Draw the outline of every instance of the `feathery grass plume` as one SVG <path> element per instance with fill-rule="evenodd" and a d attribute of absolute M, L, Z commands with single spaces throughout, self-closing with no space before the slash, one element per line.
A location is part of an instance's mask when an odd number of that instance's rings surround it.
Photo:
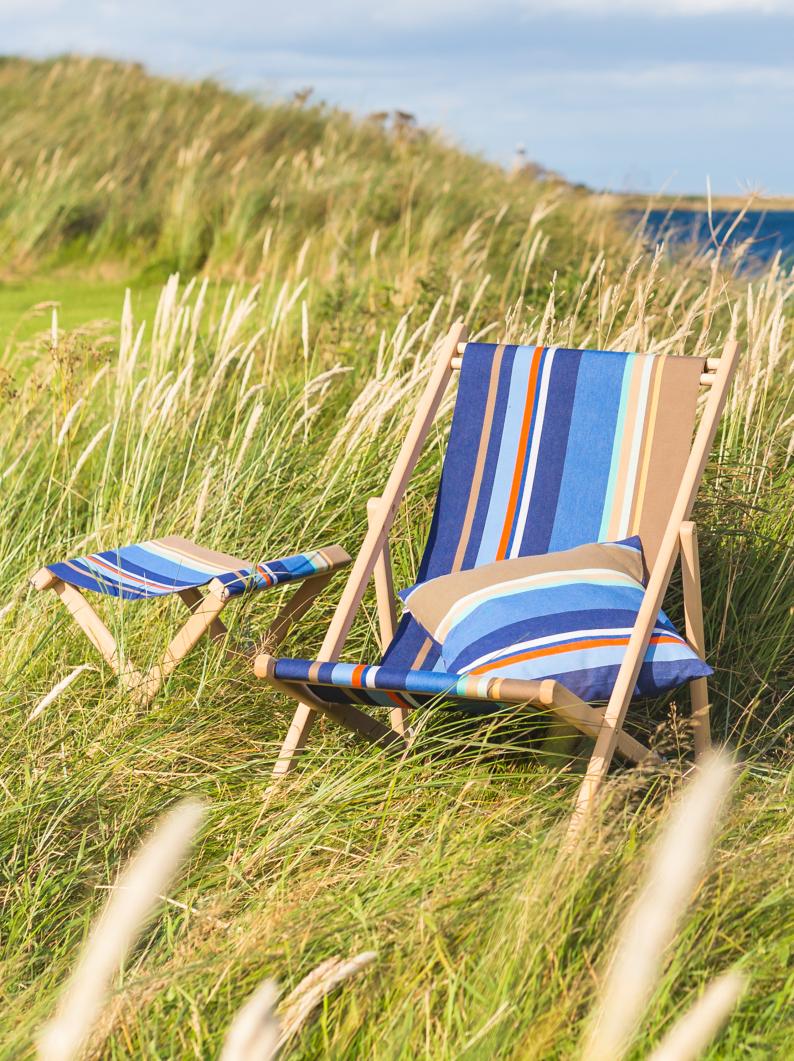
<path fill-rule="evenodd" d="M 84 398 L 79 398 L 72 406 L 65 417 L 56 441 L 56 449 L 60 447 L 68 435 L 71 426 L 84 403 Z"/>
<path fill-rule="evenodd" d="M 700 997 L 673 1025 L 657 1048 L 651 1054 L 649 1061 L 694 1061 L 712 1041 L 729 1017 L 745 988 L 748 980 L 737 970 L 732 969 L 717 977 L 709 983 Z"/>
<path fill-rule="evenodd" d="M 113 424 L 107 423 L 93 437 L 80 455 L 75 465 L 68 483 L 65 493 L 73 486 L 82 468 L 88 460 L 93 452 L 111 428 Z"/>
<path fill-rule="evenodd" d="M 734 766 L 725 754 L 713 754 L 706 759 L 687 789 L 655 844 L 643 888 L 619 931 L 617 944 L 592 1021 L 582 1061 L 618 1061 L 628 1048 L 658 980 L 666 948 L 674 939 L 679 922 L 690 901 L 707 858 L 721 809 L 734 776 Z"/>
<path fill-rule="evenodd" d="M 276 1056 L 279 1047 L 280 1031 L 280 1023 L 275 1013 L 275 1007 L 278 997 L 278 987 L 273 980 L 265 980 L 253 993 L 238 1011 L 227 1033 L 220 1057 L 220 1061 L 268 1061 Z"/>
<path fill-rule="evenodd" d="M 129 951 L 155 911 L 159 898 L 167 889 L 197 832 L 205 813 L 203 805 L 196 800 L 184 800 L 164 815 L 123 871 L 102 913 L 90 932 L 76 966 L 60 998 L 55 1015 L 43 1030 L 38 1042 L 39 1061 L 66 1061 L 77 1056 L 102 1008 L 111 981 L 122 965 Z"/>
<path fill-rule="evenodd" d="M 89 664 L 81 664 L 75 668 L 63 679 L 59 682 L 35 705 L 26 718 L 26 724 L 31 723 L 53 702 L 86 670 L 92 670 L 97 669 Z M 0 613 L 0 618 L 2 618 L 2 613 Z"/>
<path fill-rule="evenodd" d="M 336 956 L 325 960 L 303 979 L 286 998 L 280 1008 L 280 1017 L 282 1029 L 279 1043 L 283 1045 L 296 1035 L 314 1010 L 326 996 L 345 980 L 356 974 L 372 962 L 377 956 L 375 951 L 365 951 L 349 959 L 342 959 Z"/>

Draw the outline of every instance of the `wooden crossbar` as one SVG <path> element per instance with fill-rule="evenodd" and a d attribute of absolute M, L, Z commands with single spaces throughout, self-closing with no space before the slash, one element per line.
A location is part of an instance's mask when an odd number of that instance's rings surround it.
<path fill-rule="evenodd" d="M 707 358 L 706 363 L 707 371 L 701 374 L 700 379 L 701 386 L 711 387 L 714 383 L 716 378 L 716 372 L 720 364 L 720 358 Z M 450 368 L 454 371 L 458 371 L 462 368 L 463 357 L 468 343 L 458 343 L 457 348 L 457 352 L 459 356 L 452 356 L 450 363 Z"/>

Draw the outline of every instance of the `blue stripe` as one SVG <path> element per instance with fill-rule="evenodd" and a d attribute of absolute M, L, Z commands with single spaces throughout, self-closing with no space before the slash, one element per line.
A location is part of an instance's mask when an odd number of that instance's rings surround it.
<path fill-rule="evenodd" d="M 626 355 L 605 353 L 593 357 L 581 356 L 564 464 L 548 551 L 559 551 L 598 540 L 611 461 Z"/>

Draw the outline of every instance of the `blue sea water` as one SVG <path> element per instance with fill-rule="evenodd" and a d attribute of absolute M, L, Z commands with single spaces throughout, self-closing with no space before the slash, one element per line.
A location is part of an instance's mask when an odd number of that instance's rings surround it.
<path fill-rule="evenodd" d="M 761 265 L 769 261 L 780 251 L 783 264 L 794 265 L 794 211 L 770 210 L 766 211 L 754 210 L 747 213 L 726 240 L 727 248 L 749 240 L 750 245 L 748 253 L 750 261 Z M 646 231 L 649 241 L 656 243 L 663 238 L 670 246 L 681 245 L 701 247 L 713 246 L 713 238 L 707 213 L 699 211 L 658 209 L 649 211 L 646 223 Z M 712 224 L 718 243 L 723 241 L 736 220 L 737 211 L 713 210 Z M 642 215 L 634 212 L 631 219 L 636 222 Z"/>

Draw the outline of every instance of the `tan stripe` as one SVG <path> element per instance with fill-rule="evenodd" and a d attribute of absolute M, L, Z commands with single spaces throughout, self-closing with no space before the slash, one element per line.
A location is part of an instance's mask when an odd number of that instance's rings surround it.
<path fill-rule="evenodd" d="M 466 511 L 458 544 L 451 568 L 452 572 L 460 570 L 469 540 L 481 488 L 484 468 L 492 429 L 494 412 L 498 389 L 501 363 L 505 349 L 505 344 L 499 344 L 494 351 L 489 387 L 474 472 Z"/>
<path fill-rule="evenodd" d="M 151 540 L 157 545 L 183 559 L 194 559 L 199 561 L 202 566 L 209 567 L 216 567 L 220 572 L 233 571 L 253 566 L 248 562 L 226 554 L 205 548 L 179 536 L 174 535 Z"/>
<path fill-rule="evenodd" d="M 319 683 L 319 674 L 320 662 L 315 662 L 310 665 L 309 672 L 309 682 L 315 684 Z"/>
<path fill-rule="evenodd" d="M 315 550 L 329 566 L 350 562 L 350 557 L 342 547 L 336 544 L 335 544 Z"/>
<path fill-rule="evenodd" d="M 647 566 L 652 568 L 677 493 L 692 444 L 700 377 L 704 364 L 704 359 L 685 356 L 667 356 L 665 368 L 661 383 L 655 427 L 648 465 L 648 473 L 643 504 L 639 515 L 638 528 L 643 544 Z"/>
<path fill-rule="evenodd" d="M 627 532 L 628 536 L 637 534 L 646 489 L 652 446 L 656 423 L 662 379 L 667 361 L 667 357 L 657 357 L 653 370 L 652 389 L 650 406 L 645 419 L 643 445 L 640 457 L 640 473 L 638 477 L 629 520 Z"/>
<path fill-rule="evenodd" d="M 642 425 L 638 425 L 639 401 L 642 377 L 647 363 L 644 356 L 637 356 L 634 361 L 627 404 L 627 415 L 621 445 L 618 471 L 607 533 L 607 540 L 613 540 L 619 536 L 620 514 L 623 508 L 635 432 Z"/>

